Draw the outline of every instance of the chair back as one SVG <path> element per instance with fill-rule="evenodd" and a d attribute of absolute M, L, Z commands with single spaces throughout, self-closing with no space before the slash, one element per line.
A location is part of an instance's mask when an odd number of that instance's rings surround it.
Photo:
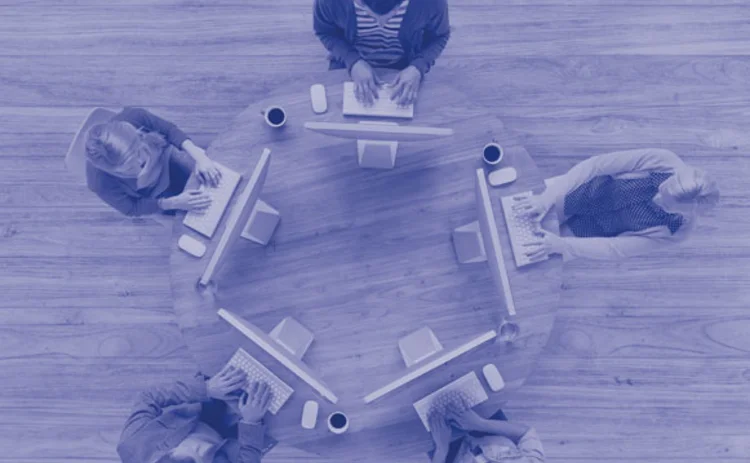
<path fill-rule="evenodd" d="M 65 161 L 67 170 L 84 183 L 86 182 L 86 164 L 85 145 L 90 128 L 98 124 L 107 122 L 113 118 L 117 113 L 108 109 L 97 107 L 90 112 L 76 133 L 66 154 Z"/>

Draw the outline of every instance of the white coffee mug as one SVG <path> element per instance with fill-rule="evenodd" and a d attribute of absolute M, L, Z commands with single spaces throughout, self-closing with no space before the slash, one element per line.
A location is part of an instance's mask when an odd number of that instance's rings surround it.
<path fill-rule="evenodd" d="M 484 162 L 492 166 L 499 164 L 503 160 L 504 152 L 502 146 L 496 142 L 492 141 L 486 145 L 483 149 L 483 154 L 482 154 Z"/>
<path fill-rule="evenodd" d="M 287 117 L 285 110 L 279 106 L 271 106 L 260 112 L 269 126 L 273 128 L 277 128 L 281 127 L 286 123 Z"/>
<path fill-rule="evenodd" d="M 328 416 L 327 423 L 330 431 L 335 434 L 342 434 L 348 430 L 349 426 L 349 420 L 347 416 L 342 412 L 334 412 Z"/>

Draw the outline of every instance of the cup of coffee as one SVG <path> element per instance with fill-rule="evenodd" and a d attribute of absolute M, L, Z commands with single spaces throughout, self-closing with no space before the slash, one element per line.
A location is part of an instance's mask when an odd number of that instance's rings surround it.
<path fill-rule="evenodd" d="M 349 426 L 349 422 L 347 416 L 342 412 L 335 412 L 328 416 L 328 427 L 331 432 L 335 434 L 341 434 L 347 431 Z"/>
<path fill-rule="evenodd" d="M 496 142 L 494 141 L 489 143 L 484 147 L 483 152 L 483 159 L 485 163 L 492 166 L 496 165 L 501 162 L 504 154 L 502 147 Z"/>
<path fill-rule="evenodd" d="M 286 122 L 287 118 L 286 114 L 283 108 L 279 106 L 271 106 L 260 112 L 265 118 L 266 123 L 270 126 L 274 128 L 278 128 L 283 126 Z"/>

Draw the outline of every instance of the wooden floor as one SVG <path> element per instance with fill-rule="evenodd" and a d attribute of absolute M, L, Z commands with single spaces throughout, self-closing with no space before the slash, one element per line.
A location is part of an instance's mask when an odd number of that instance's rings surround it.
<path fill-rule="evenodd" d="M 721 179 L 723 205 L 701 227 L 701 233 L 678 253 L 656 255 L 615 264 L 577 263 L 569 267 L 558 321 L 546 354 L 521 397 L 507 410 L 510 417 L 538 427 L 551 462 L 745 462 L 750 460 L 750 205 L 747 194 L 750 100 L 750 8 L 741 0 L 666 0 L 658 2 L 622 0 L 453 0 L 451 14 L 455 34 L 438 66 L 466 69 L 469 87 L 471 70 L 497 73 L 498 114 L 549 174 L 558 174 L 586 156 L 616 149 L 666 146 Z M 168 273 L 168 232 L 153 222 L 124 219 L 108 209 L 64 171 L 62 159 L 74 131 L 91 106 L 143 105 L 176 122 L 204 146 L 257 95 L 274 89 L 277 78 L 324 67 L 324 52 L 311 33 L 311 1 L 169 0 L 0 0 L 0 369 L 0 463 L 117 461 L 114 448 L 133 395 L 145 384 L 171 379 L 194 370 L 171 312 Z M 278 448 L 267 461 L 308 461 L 293 450 Z"/>

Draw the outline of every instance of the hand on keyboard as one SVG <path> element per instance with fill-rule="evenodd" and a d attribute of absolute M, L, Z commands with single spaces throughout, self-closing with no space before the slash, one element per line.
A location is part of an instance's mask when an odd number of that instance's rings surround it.
<path fill-rule="evenodd" d="M 549 211 L 551 209 L 551 205 L 545 204 L 542 200 L 540 195 L 533 195 L 529 196 L 514 196 L 513 198 L 515 202 L 513 209 L 515 213 L 528 216 L 534 218 L 535 221 L 540 222 Z"/>
<path fill-rule="evenodd" d="M 201 184 L 206 184 L 212 187 L 217 187 L 222 175 L 220 170 L 212 160 L 205 155 L 205 152 L 202 148 L 197 147 L 193 148 L 203 155 L 199 157 L 195 164 L 195 173 Z"/>
<path fill-rule="evenodd" d="M 528 250 L 525 254 L 532 260 L 540 259 L 544 258 L 550 254 L 562 254 L 564 247 L 564 242 L 562 238 L 554 234 L 540 228 L 540 231 L 536 233 L 540 240 L 522 244 Z"/>
<path fill-rule="evenodd" d="M 464 410 L 469 408 L 469 398 L 465 392 L 458 390 L 446 391 L 443 401 L 446 405 L 446 412 L 449 410 Z"/>
<path fill-rule="evenodd" d="M 269 409 L 272 414 L 276 414 L 294 392 L 292 388 L 290 387 L 254 358 L 241 348 L 239 348 L 230 360 L 228 364 L 245 372 L 247 376 L 249 384 L 244 388 L 246 392 L 252 395 L 254 384 L 263 384 L 269 388 L 271 397 L 270 402 Z"/>
<path fill-rule="evenodd" d="M 454 405 L 449 407 L 446 416 L 448 422 L 455 425 L 456 427 L 465 431 L 472 431 L 481 429 L 486 420 L 478 415 L 475 411 L 467 407 L 459 407 Z"/>
<path fill-rule="evenodd" d="M 437 414 L 444 417 L 449 410 L 453 409 L 460 410 L 464 410 L 468 407 L 469 399 L 465 394 L 457 390 L 450 390 L 442 393 L 435 398 L 430 406 L 429 415 L 433 415 Z"/>
<path fill-rule="evenodd" d="M 273 397 L 273 393 L 266 383 L 254 382 L 249 389 L 249 392 L 242 395 L 239 402 L 239 408 L 244 422 L 249 423 L 257 423 L 264 417 L 270 406 Z"/>
<path fill-rule="evenodd" d="M 373 105 L 375 100 L 379 98 L 378 93 L 378 88 L 380 82 L 372 67 L 365 60 L 361 59 L 354 64 L 351 70 L 351 76 L 354 83 L 354 93 L 357 100 L 366 106 Z"/>
<path fill-rule="evenodd" d="M 382 99 L 388 104 L 394 105 L 399 108 L 405 108 L 409 106 L 408 99 L 405 87 L 401 87 L 401 90 L 398 90 L 395 83 L 393 84 L 381 84 L 379 87 L 379 100 Z"/>
<path fill-rule="evenodd" d="M 429 418 L 430 432 L 437 447 L 446 448 L 450 443 L 452 432 L 451 427 L 443 416 L 437 413 L 432 413 Z"/>
<path fill-rule="evenodd" d="M 220 400 L 225 400 L 231 397 L 233 393 L 239 390 L 245 386 L 247 380 L 246 375 L 243 371 L 227 364 L 220 372 L 206 381 L 206 388 L 208 397 Z"/>
<path fill-rule="evenodd" d="M 170 198 L 165 198 L 168 200 L 169 208 L 187 211 L 204 211 L 211 205 L 212 199 L 208 193 L 200 189 L 193 189 L 191 190 L 185 190 L 178 195 Z"/>
<path fill-rule="evenodd" d="M 390 99 L 395 101 L 400 106 L 407 106 L 415 103 L 416 101 L 422 77 L 421 71 L 414 66 L 410 65 L 401 71 L 397 76 L 392 85 L 393 91 Z"/>

